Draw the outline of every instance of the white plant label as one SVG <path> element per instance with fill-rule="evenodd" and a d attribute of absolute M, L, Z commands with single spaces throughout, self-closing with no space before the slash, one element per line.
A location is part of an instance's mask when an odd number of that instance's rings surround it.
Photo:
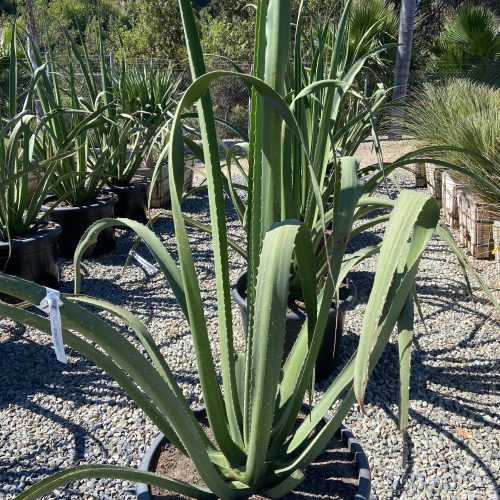
<path fill-rule="evenodd" d="M 60 299 L 60 292 L 50 288 L 46 288 L 46 296 L 40 303 L 38 307 L 48 315 L 50 320 L 52 338 L 57 360 L 67 365 L 67 358 L 65 352 L 62 334 L 62 326 L 59 308 L 63 303 Z"/>
<path fill-rule="evenodd" d="M 158 273 L 159 271 L 158 267 L 155 265 L 149 262 L 141 256 L 134 251 L 130 251 L 129 253 L 133 260 L 135 260 L 144 270 L 148 275 L 152 276 Z"/>

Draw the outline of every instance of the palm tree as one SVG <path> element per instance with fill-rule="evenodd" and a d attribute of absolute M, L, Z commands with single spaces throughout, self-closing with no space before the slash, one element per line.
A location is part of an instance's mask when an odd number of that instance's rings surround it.
<path fill-rule="evenodd" d="M 394 82 L 394 86 L 392 96 L 392 100 L 403 100 L 406 95 L 410 68 L 414 26 L 417 4 L 417 0 L 401 0 L 400 22 Z M 404 111 L 402 106 L 395 106 L 392 111 L 389 137 L 393 139 L 402 137 L 402 120 Z"/>
<path fill-rule="evenodd" d="M 349 35 L 348 56 L 349 60 L 367 53 L 374 48 L 396 42 L 398 29 L 398 18 L 393 4 L 384 0 L 356 0 L 353 4 L 349 17 Z M 365 69 L 365 97 L 369 92 L 369 75 L 373 72 L 377 81 L 386 81 L 387 73 L 395 58 L 395 50 L 387 50 L 370 58 Z"/>
<path fill-rule="evenodd" d="M 483 7 L 470 4 L 464 4 L 445 22 L 442 33 L 437 39 L 432 49 L 434 55 L 433 64 L 435 76 L 445 78 L 452 76 L 465 76 L 474 80 L 499 86 L 500 82 L 500 19 L 491 11 Z"/>

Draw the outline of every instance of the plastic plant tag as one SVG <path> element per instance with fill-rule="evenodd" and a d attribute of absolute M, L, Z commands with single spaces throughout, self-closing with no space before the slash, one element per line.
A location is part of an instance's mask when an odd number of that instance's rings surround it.
<path fill-rule="evenodd" d="M 67 365 L 67 358 L 65 353 L 63 340 L 62 337 L 62 327 L 59 306 L 64 303 L 60 300 L 60 292 L 50 288 L 46 288 L 46 296 L 40 303 L 38 307 L 43 311 L 49 315 L 52 338 L 57 360 Z"/>
<path fill-rule="evenodd" d="M 129 254 L 137 263 L 148 275 L 152 276 L 158 273 L 159 271 L 158 267 L 155 265 L 149 262 L 141 256 L 134 251 L 130 251 Z"/>

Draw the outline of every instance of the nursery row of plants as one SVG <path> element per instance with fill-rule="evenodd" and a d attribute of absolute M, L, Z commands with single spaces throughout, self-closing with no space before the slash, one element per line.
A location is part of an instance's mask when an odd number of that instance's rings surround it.
<path fill-rule="evenodd" d="M 21 47 L 14 28 L 11 33 L 7 116 L 2 119 L 0 151 L 2 166 L 0 177 L 4 191 L 0 208 L 0 263 L 6 272 L 16 272 L 27 278 L 57 289 L 58 275 L 54 257 L 58 254 L 71 259 L 79 239 L 91 223 L 105 217 L 127 217 L 146 223 L 147 195 L 149 180 L 136 174 L 165 143 L 164 124 L 175 107 L 179 83 L 169 71 L 161 73 L 147 68 L 128 68 L 126 58 L 122 59 L 119 71 L 113 72 L 99 39 L 100 71 L 96 74 L 86 48 L 68 36 L 67 43 L 69 66 L 61 67 L 42 59 L 40 52 L 32 45 L 33 58 L 26 57 L 28 47 Z M 96 256 L 114 249 L 114 232 L 109 230 L 87 251 L 87 256 Z M 20 94 L 17 75 L 26 64 L 30 65 L 31 78 L 26 92 Z M 27 245 L 17 240 L 29 236 L 32 240 L 30 247 L 17 251 L 18 247 Z M 33 251 L 39 260 L 35 266 L 25 262 L 34 258 Z"/>
<path fill-rule="evenodd" d="M 383 194 L 396 169 L 428 161 L 458 172 L 486 189 L 498 193 L 498 185 L 461 163 L 439 155 L 444 150 L 465 151 L 445 144 L 432 144 L 389 163 L 384 161 L 377 132 L 381 114 L 389 108 L 385 86 L 378 83 L 368 95 L 360 91 L 365 81 L 364 69 L 389 47 L 378 44 L 377 25 L 370 26 L 358 46 L 351 47 L 347 25 L 352 2 L 348 0 L 339 15 L 325 20 L 311 34 L 300 12 L 292 33 L 291 0 L 257 1 L 254 62 L 251 74 L 228 70 L 207 72 L 191 1 L 178 1 L 193 83 L 178 95 L 176 82 L 147 71 L 133 74 L 147 88 L 148 102 L 131 96 L 141 86 L 131 81 L 124 56 L 118 77 L 113 79 L 99 38 L 100 78 L 95 77 L 86 49 L 68 38 L 69 66 L 55 69 L 34 50 L 28 95 L 16 96 L 16 38 L 11 39 L 9 116 L 4 120 L 0 148 L 2 245 L 8 249 L 3 261 L 8 266 L 18 241 L 32 241 L 44 222 L 67 210 L 70 231 L 76 230 L 76 210 L 114 205 L 154 149 L 158 150 L 151 182 L 155 183 L 167 163 L 176 254 L 164 245 L 152 226 L 130 217 L 131 198 L 124 202 L 124 211 L 89 215 L 77 238 L 67 233 L 59 239 L 59 251 L 70 241 L 75 245 L 67 252 L 74 260 L 75 293 L 47 297 L 47 283 L 33 275 L 33 281 L 0 272 L 0 314 L 53 336 L 60 318 L 62 342 L 90 359 L 114 379 L 154 423 L 165 438 L 194 463 L 203 485 L 149 471 L 106 465 L 83 465 L 54 474 L 27 489 L 19 498 L 36 498 L 73 481 L 94 477 L 113 478 L 146 483 L 194 498 L 247 498 L 255 493 L 278 499 L 303 483 L 309 466 L 336 435 L 346 415 L 356 403 L 363 409 L 367 383 L 395 329 L 399 347 L 400 389 L 400 429 L 405 433 L 408 426 L 410 365 L 415 311 L 419 310 L 415 286 L 420 260 L 433 235 L 439 236 L 453 249 L 462 265 L 474 274 L 447 227 L 440 220 L 439 206 L 433 198 L 414 191 L 398 190 L 391 197 Z M 80 296 L 81 261 L 116 228 L 129 229 L 147 246 L 175 296 L 191 332 L 211 439 L 191 410 L 153 335 L 134 313 L 101 297 Z M 249 135 L 225 152 L 222 166 L 215 116 L 209 90 L 211 83 L 228 78 L 241 79 L 251 92 Z M 349 273 L 373 255 L 379 258 L 355 353 L 331 378 L 341 337 L 342 316 L 354 292 Z M 187 227 L 210 234 L 216 283 L 218 356 L 214 352 Z M 203 162 L 210 215 L 210 226 L 183 215 L 186 149 Z M 226 197 L 231 200 L 247 239 L 243 245 L 229 238 L 225 208 Z M 231 291 L 242 308 L 246 350 L 236 351 Z M 361 142 L 371 136 L 378 154 L 376 164 L 361 167 L 354 155 Z M 349 251 L 349 242 L 381 224 L 384 229 L 382 242 Z M 230 252 L 238 252 L 246 261 L 246 273 L 233 285 L 229 273 Z M 327 387 L 313 408 L 304 408 L 317 380 L 324 379 Z M 102 310 L 127 325 L 135 341 L 122 334 L 118 325 L 101 317 Z M 45 299 L 51 301 L 49 318 L 25 306 L 39 304 Z M 301 320 L 289 322 L 288 308 L 301 308 Z M 30 174 L 37 178 L 37 186 L 31 198 L 28 194 Z M 358 485 L 369 496 L 365 476 Z M 310 66 L 303 63 L 305 51 L 312 55 Z"/>
<path fill-rule="evenodd" d="M 439 157 L 444 158 L 491 182 L 490 188 L 472 178 L 454 171 L 448 171 L 432 164 L 417 166 L 416 175 L 428 185 L 429 191 L 443 207 L 443 215 L 450 227 L 459 230 L 460 241 L 476 259 L 489 259 L 495 256 L 500 267 L 500 234 L 498 230 L 500 223 L 500 200 L 498 188 L 500 184 L 500 90 L 465 79 L 453 79 L 443 85 L 425 85 L 422 92 L 409 108 L 407 123 L 408 132 L 423 146 L 448 146 L 447 150 L 440 151 Z"/>

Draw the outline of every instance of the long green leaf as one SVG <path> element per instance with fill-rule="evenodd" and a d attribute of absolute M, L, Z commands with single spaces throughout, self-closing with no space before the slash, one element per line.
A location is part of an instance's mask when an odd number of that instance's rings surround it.
<path fill-rule="evenodd" d="M 18 500 L 35 500 L 45 495 L 50 493 L 57 488 L 81 480 L 94 478 L 115 479 L 127 481 L 144 483 L 187 496 L 192 498 L 205 499 L 216 499 L 215 495 L 205 488 L 174 479 L 167 476 L 138 470 L 126 467 L 107 465 L 83 465 L 78 467 L 55 473 L 32 486 L 16 497 Z"/>
<path fill-rule="evenodd" d="M 294 251 L 297 255 L 302 283 L 303 296 L 309 319 L 309 332 L 312 337 L 315 321 L 316 297 L 315 286 L 315 276 L 313 270 L 312 247 L 309 232 L 306 227 L 298 222 L 287 221 L 287 223 L 274 226 L 265 236 L 257 279 L 255 310 L 255 318 L 253 327 L 254 353 L 252 364 L 251 420 L 246 477 L 249 484 L 258 485 L 265 475 L 265 461 L 272 428 L 285 336 L 285 322 L 288 304 L 290 268 Z"/>
<path fill-rule="evenodd" d="M 439 209 L 436 202 L 415 192 L 403 191 L 392 213 L 387 228 L 381 250 L 373 287 L 363 320 L 359 346 L 357 351 L 354 387 L 357 400 L 363 406 L 364 393 L 368 377 L 370 354 L 377 341 L 377 328 L 382 315 L 384 306 L 397 266 L 406 244 L 413 230 L 415 239 L 417 235 L 417 228 L 422 227 L 423 234 L 422 238 L 429 238 L 428 234 L 434 232 L 439 218 Z"/>

